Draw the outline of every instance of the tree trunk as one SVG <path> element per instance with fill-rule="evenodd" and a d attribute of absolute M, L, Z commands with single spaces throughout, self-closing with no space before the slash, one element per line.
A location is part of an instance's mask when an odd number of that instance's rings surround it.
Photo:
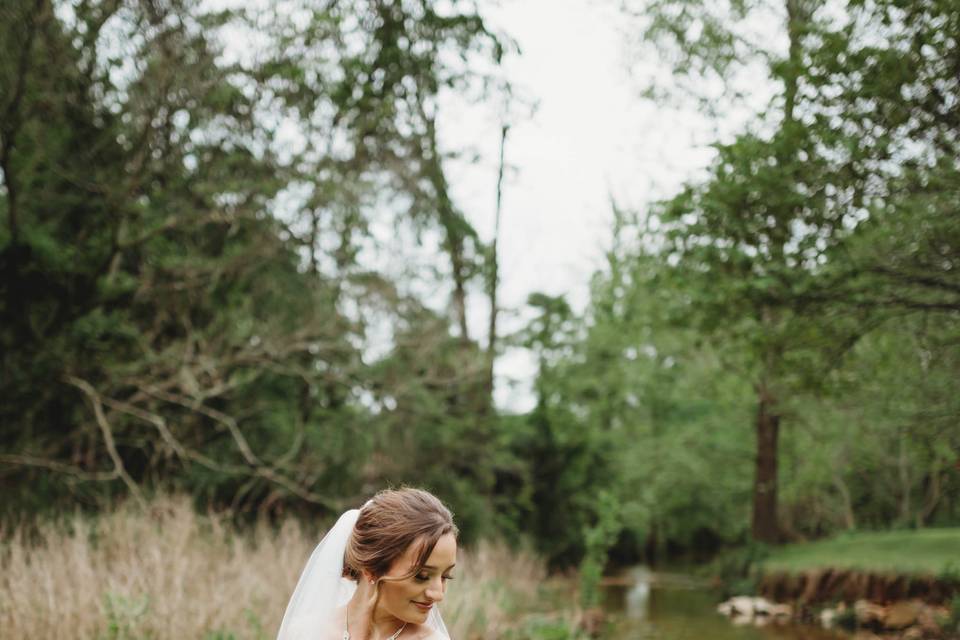
<path fill-rule="evenodd" d="M 756 422 L 756 465 L 753 497 L 752 536 L 755 541 L 773 543 L 781 541 L 782 536 L 777 517 L 777 493 L 778 441 L 780 421 L 776 398 L 770 389 L 768 376 L 775 380 L 782 358 L 783 344 L 766 351 L 763 358 L 764 373 L 757 387 L 758 407 Z M 781 74 L 784 85 L 784 107 L 782 128 L 788 132 L 796 123 L 795 109 L 799 88 L 799 77 L 802 67 L 802 38 L 806 22 L 809 18 L 808 11 L 801 0 L 786 0 L 786 25 L 789 42 L 788 63 Z M 778 215 L 779 223 L 771 233 L 770 251 L 775 263 L 782 266 L 788 265 L 785 251 L 792 234 L 791 225 L 798 212 L 787 210 Z M 768 335 L 778 328 L 777 315 L 773 309 L 763 306 L 760 315 L 761 329 Z M 797 150 L 787 146 L 778 148 L 777 159 L 782 166 L 792 166 Z"/>
<path fill-rule="evenodd" d="M 452 302 L 455 320 L 460 330 L 461 344 L 466 345 L 470 342 L 468 330 L 466 306 L 466 292 L 467 270 L 464 241 L 472 230 L 469 224 L 455 208 L 451 200 L 437 140 L 435 117 L 429 116 L 421 101 L 419 107 L 427 128 L 425 136 L 428 147 L 426 174 L 433 188 L 438 222 L 445 232 L 444 247 L 450 259 L 454 288 L 452 296 Z"/>
<path fill-rule="evenodd" d="M 780 416 L 776 412 L 775 400 L 768 394 L 765 386 L 761 386 L 758 393 L 759 399 L 756 423 L 757 450 L 753 497 L 752 538 L 757 542 L 776 543 L 781 539 L 777 518 L 777 454 Z"/>
<path fill-rule="evenodd" d="M 494 366 L 496 358 L 498 331 L 497 323 L 499 310 L 498 305 L 499 270 L 498 249 L 502 204 L 502 191 L 505 162 L 504 164 L 505 145 L 509 127 L 503 124 L 501 131 L 499 166 L 496 190 L 496 200 L 494 232 L 489 255 L 488 293 L 490 302 L 490 312 L 488 329 L 486 385 L 490 407 L 494 407 Z"/>
<path fill-rule="evenodd" d="M 464 259 L 464 248 L 462 239 L 453 225 L 446 225 L 447 241 L 446 245 L 450 258 L 454 283 L 453 300 L 454 313 L 460 332 L 461 342 L 466 345 L 470 342 L 467 323 L 466 300 L 466 267 Z"/>
<path fill-rule="evenodd" d="M 658 556 L 659 542 L 655 524 L 651 524 L 650 528 L 647 533 L 644 544 L 644 559 L 647 565 L 651 567 L 656 567 L 658 563 Z"/>
<path fill-rule="evenodd" d="M 938 507 L 942 494 L 941 488 L 942 484 L 941 476 L 941 472 L 936 461 L 932 465 L 930 475 L 928 476 L 926 501 L 917 513 L 916 522 L 916 527 L 919 528 L 926 526 Z"/>
<path fill-rule="evenodd" d="M 837 489 L 842 502 L 845 529 L 852 530 L 856 529 L 856 520 L 849 489 L 840 470 L 836 470 L 833 477 L 834 485 Z"/>
<path fill-rule="evenodd" d="M 912 512 L 911 495 L 912 483 L 906 446 L 907 444 L 907 437 L 902 426 L 898 431 L 898 456 L 897 460 L 898 474 L 900 485 L 900 509 L 899 524 L 906 525 L 910 521 Z"/>

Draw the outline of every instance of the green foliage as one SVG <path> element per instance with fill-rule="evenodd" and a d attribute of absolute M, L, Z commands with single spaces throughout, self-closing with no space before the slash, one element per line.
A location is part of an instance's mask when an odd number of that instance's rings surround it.
<path fill-rule="evenodd" d="M 936 575 L 937 579 L 954 589 L 960 592 L 960 561 L 953 560 L 949 560 L 938 570 Z"/>
<path fill-rule="evenodd" d="M 378 243 L 370 222 L 390 215 L 395 228 L 411 237 L 441 233 L 450 270 L 428 259 L 431 290 L 463 290 L 485 252 L 449 195 L 434 123 L 442 91 L 475 91 L 476 65 L 501 56 L 503 47 L 468 6 L 437 10 L 431 2 L 339 3 L 302 13 L 296 1 L 242 12 L 216 11 L 196 0 L 158 5 L 94 1 L 69 6 L 18 0 L 3 5 L 1 85 L 18 89 L 0 96 L 0 152 L 4 189 L 0 196 L 0 437 L 6 512 L 57 509 L 76 500 L 95 506 L 164 486 L 192 492 L 199 500 L 242 512 L 291 510 L 325 515 L 355 504 L 374 487 L 404 483 L 431 486 L 457 508 L 466 539 L 496 525 L 494 487 L 501 469 L 519 465 L 507 446 L 494 452 L 499 428 L 483 376 L 488 356 L 465 336 L 458 340 L 446 315 L 430 310 L 400 275 L 375 270 L 359 261 L 360 251 Z M 227 32 L 259 42 L 255 56 L 223 51 L 222 36 Z M 291 146 L 277 130 L 294 131 L 304 147 Z"/>
<path fill-rule="evenodd" d="M 669 1 L 634 5 L 646 39 L 674 64 L 673 89 L 683 96 L 723 79 L 729 100 L 760 75 L 771 79 L 775 97 L 744 129 L 715 143 L 715 156 L 704 176 L 634 219 L 618 210 L 607 265 L 595 278 L 590 305 L 542 381 L 558 399 L 553 413 L 567 412 L 593 432 L 606 432 L 627 532 L 655 556 L 655 549 L 715 548 L 744 542 L 748 529 L 757 540 L 816 537 L 846 529 L 956 525 L 958 501 L 945 490 L 958 482 L 957 331 L 958 222 L 957 126 L 941 88 L 959 86 L 947 40 L 960 34 L 960 25 L 943 4 L 851 3 L 835 6 L 847 19 L 803 3 L 764 2 L 720 5 Z M 745 17 L 768 21 L 777 14 L 785 47 L 751 40 Z"/>
<path fill-rule="evenodd" d="M 763 567 L 771 570 L 802 571 L 826 567 L 947 577 L 956 572 L 956 559 L 960 553 L 960 528 L 929 528 L 929 529 L 874 532 L 852 532 L 819 541 L 787 545 L 771 551 L 767 557 L 761 560 Z"/>
<path fill-rule="evenodd" d="M 593 480 L 590 496 L 604 489 L 617 499 L 625 538 L 641 541 L 654 556 L 669 547 L 692 548 L 712 538 L 714 544 L 739 542 L 745 530 L 740 503 L 749 495 L 751 450 L 734 426 L 748 418 L 749 406 L 737 397 L 750 391 L 742 382 L 724 373 L 735 354 L 724 353 L 697 339 L 696 333 L 682 323 L 687 310 L 675 293 L 682 284 L 653 257 L 631 256 L 624 247 L 608 256 L 609 274 L 598 274 L 593 281 L 593 299 L 586 318 L 557 333 L 560 342 L 544 355 L 538 380 L 546 402 L 533 415 L 546 415 L 575 435 L 570 441 L 585 442 L 585 450 L 598 452 L 595 464 L 604 472 Z M 564 497 L 577 489 L 562 483 L 577 478 L 570 470 L 580 468 L 567 463 L 566 479 L 553 481 Z M 624 227 L 617 239 L 623 243 L 634 227 Z M 539 499 L 534 503 L 552 505 L 556 503 Z M 558 451 L 551 457 L 563 460 Z"/>
<path fill-rule="evenodd" d="M 572 627 L 569 621 L 545 617 L 532 616 L 526 620 L 522 627 L 511 631 L 506 637 L 512 640 L 576 640 L 584 636 Z"/>
<path fill-rule="evenodd" d="M 622 528 L 620 520 L 618 500 L 611 492 L 603 491 L 597 497 L 596 508 L 597 518 L 594 524 L 586 528 L 583 534 L 585 550 L 580 566 L 580 604 L 585 609 L 596 607 L 600 601 L 600 583 L 608 558 L 608 552 L 615 542 Z"/>
<path fill-rule="evenodd" d="M 706 568 L 710 575 L 717 578 L 721 581 L 724 594 L 728 597 L 736 595 L 752 595 L 756 593 L 758 571 L 764 561 L 769 557 L 771 550 L 769 546 L 762 543 L 750 542 L 741 547 L 725 551 L 719 554 Z"/>
<path fill-rule="evenodd" d="M 562 295 L 531 295 L 532 319 L 515 340 L 537 358 L 536 408 L 525 416 L 499 416 L 492 405 L 488 365 L 497 354 L 470 337 L 464 298 L 491 269 L 491 254 L 452 197 L 436 122 L 447 91 L 482 100 L 504 48 L 467 2 L 331 3 L 302 12 L 296 0 L 259 12 L 211 11 L 206 3 L 43 3 L 15 0 L 0 8 L 0 379 L 0 471 L 4 515 L 98 504 L 171 486 L 236 513 L 331 515 L 385 485 L 409 483 L 430 487 L 454 507 L 466 540 L 489 533 L 532 542 L 554 568 L 580 565 L 589 595 L 608 554 L 627 562 L 696 550 L 702 555 L 757 539 L 814 538 L 846 530 L 956 526 L 959 522 L 960 249 L 956 47 L 960 26 L 950 3 L 848 2 L 823 11 L 805 2 L 645 2 L 641 31 L 674 65 L 679 96 L 722 82 L 725 97 L 697 96 L 706 110 L 725 108 L 762 76 L 774 93 L 744 128 L 717 140 L 705 173 L 639 216 L 618 211 L 605 266 L 592 278 L 586 311 L 577 313 Z M 382 227 L 420 244 L 429 257 L 380 267 Z M 232 60 L 219 36 L 249 35 L 261 48 Z M 767 42 L 754 42 L 748 26 L 774 15 L 782 30 Z M 112 634 L 122 636 L 129 602 L 111 605 Z M 728 572 L 742 576 L 757 549 L 750 547 Z M 758 431 L 774 437 L 763 449 L 754 438 Z"/>
<path fill-rule="evenodd" d="M 858 627 L 858 622 L 856 613 L 853 607 L 848 607 L 838 611 L 835 620 L 836 625 L 841 629 L 849 631 L 856 631 Z"/>
<path fill-rule="evenodd" d="M 949 616 L 946 622 L 943 626 L 949 632 L 955 632 L 960 633 L 960 594 L 955 594 L 950 603 L 950 609 Z"/>
<path fill-rule="evenodd" d="M 107 620 L 105 634 L 100 636 L 99 640 L 134 640 L 144 638 L 135 631 L 140 626 L 139 621 L 148 613 L 149 601 L 147 595 L 136 599 L 109 593 L 104 596 L 104 602 Z"/>

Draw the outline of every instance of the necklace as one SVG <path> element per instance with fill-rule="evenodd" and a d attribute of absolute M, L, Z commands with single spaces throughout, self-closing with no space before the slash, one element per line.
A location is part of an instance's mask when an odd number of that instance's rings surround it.
<path fill-rule="evenodd" d="M 343 630 L 342 640 L 351 640 L 351 636 L 348 629 L 349 625 L 349 605 L 346 610 L 345 623 L 344 632 Z M 404 622 L 399 629 L 385 640 L 396 640 L 402 632 L 406 626 L 407 622 Z"/>

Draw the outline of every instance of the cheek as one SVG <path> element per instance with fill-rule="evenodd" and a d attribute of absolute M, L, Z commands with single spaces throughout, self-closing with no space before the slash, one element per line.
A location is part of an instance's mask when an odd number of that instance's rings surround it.
<path fill-rule="evenodd" d="M 422 590 L 416 583 L 412 582 L 395 583 L 384 586 L 384 596 L 394 603 L 403 603 L 414 598 Z"/>
<path fill-rule="evenodd" d="M 414 599 L 418 595 L 424 590 L 424 586 L 418 583 L 412 581 L 404 585 L 404 596 L 408 599 Z"/>

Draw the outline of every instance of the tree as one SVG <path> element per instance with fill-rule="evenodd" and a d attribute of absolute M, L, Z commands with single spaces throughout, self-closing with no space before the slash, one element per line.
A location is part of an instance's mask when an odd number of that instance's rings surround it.
<path fill-rule="evenodd" d="M 659 2 L 646 7 L 646 37 L 674 58 L 679 77 L 735 88 L 747 69 L 759 70 L 778 87 L 773 99 L 748 131 L 715 146 L 717 154 L 705 178 L 654 210 L 670 244 L 663 254 L 687 274 L 696 303 L 698 327 L 739 344 L 750 354 L 748 371 L 755 388 L 757 449 L 752 525 L 756 540 L 777 541 L 778 446 L 783 410 L 790 397 L 823 376 L 860 337 L 882 322 L 891 303 L 914 301 L 916 308 L 950 307 L 952 277 L 863 263 L 864 250 L 876 256 L 901 224 L 917 231 L 931 226 L 915 216 L 942 196 L 914 198 L 907 207 L 914 212 L 899 222 L 885 211 L 901 210 L 900 184 L 916 180 L 942 183 L 943 173 L 913 170 L 918 163 L 909 141 L 921 135 L 923 152 L 952 149 L 956 131 L 940 94 L 955 79 L 953 57 L 932 25 L 952 23 L 942 3 L 899 4 L 851 2 L 832 6 L 799 0 L 781 2 L 714 4 Z M 747 35 L 753 24 L 772 24 L 771 15 L 781 25 L 775 38 L 758 47 Z M 877 296 L 876 291 L 909 284 L 922 297 Z M 907 110 L 896 98 L 908 93 Z M 926 38 L 935 43 L 924 50 Z"/>
<path fill-rule="evenodd" d="M 692 312 L 681 273 L 665 263 L 656 250 L 657 234 L 616 207 L 614 232 L 604 268 L 592 277 L 590 302 L 539 381 L 557 433 L 558 418 L 567 417 L 564 432 L 575 433 L 605 473 L 584 493 L 594 497 L 599 490 L 607 491 L 621 504 L 619 519 L 624 529 L 611 553 L 619 562 L 658 562 L 667 553 L 698 548 L 704 552 L 741 539 L 744 533 L 740 504 L 749 494 L 749 475 L 744 471 L 751 454 L 737 426 L 749 413 L 743 398 L 750 388 L 727 373 L 740 357 L 733 349 L 715 348 L 682 321 Z"/>
<path fill-rule="evenodd" d="M 701 327 L 720 329 L 725 339 L 738 339 L 751 354 L 748 376 L 753 379 L 756 401 L 756 451 L 752 530 L 754 539 L 771 542 L 781 538 L 777 523 L 777 453 L 783 396 L 788 393 L 789 355 L 798 346 L 792 343 L 797 317 L 791 293 L 804 287 L 817 267 L 818 244 L 831 244 L 843 228 L 843 215 L 825 212 L 823 187 L 829 167 L 809 132 L 799 121 L 804 37 L 812 16 L 810 3 L 786 0 L 781 17 L 787 40 L 787 51 L 779 55 L 767 51 L 770 78 L 782 87 L 768 114 L 773 133 L 741 133 L 733 143 L 716 145 L 717 157 L 703 186 L 690 186 L 656 212 L 668 228 L 667 259 L 677 261 L 689 275 L 697 301 Z M 677 11 L 671 2 L 654 5 L 655 18 L 647 34 L 656 41 L 672 40 L 684 54 L 684 72 L 721 74 L 739 54 L 736 35 L 714 17 L 712 8 L 700 4 L 682 12 L 688 22 L 667 29 L 665 11 Z M 704 39 L 686 40 L 689 30 L 699 25 L 704 31 Z M 748 7 L 738 4 L 728 7 L 731 13 L 745 15 Z"/>
<path fill-rule="evenodd" d="M 5 107 L 5 233 L 2 239 L 4 372 L 4 442 L 14 450 L 3 459 L 22 468 L 41 467 L 64 472 L 68 482 L 122 479 L 132 496 L 140 496 L 139 482 L 181 468 L 187 477 L 205 474 L 229 478 L 239 498 L 248 482 L 329 504 L 284 468 L 282 452 L 294 438 L 268 438 L 272 409 L 307 353 L 336 360 L 351 348 L 340 338 L 327 342 L 327 331 L 346 322 L 321 303 L 328 287 L 300 278 L 297 255 L 281 241 L 274 221 L 263 213 L 280 186 L 273 155 L 257 146 L 256 110 L 231 79 L 212 72 L 216 51 L 206 34 L 222 25 L 229 15 L 190 13 L 190 7 L 85 3 L 64 21 L 43 1 L 28 14 L 25 42 L 5 38 L 6 59 L 29 60 L 16 66 L 20 96 Z M 121 58 L 110 57 L 111 46 L 139 60 L 139 76 L 117 81 Z M 242 428 L 235 415 L 245 409 L 259 415 Z M 244 393 L 255 383 L 267 391 L 253 397 Z"/>
<path fill-rule="evenodd" d="M 499 45 L 475 14 L 427 2 L 291 3 L 265 14 L 211 10 L 201 3 L 115 2 L 108 0 L 59 5 L 22 0 L 4 7 L 2 80 L 0 138 L 4 191 L 0 200 L 0 297 L 4 482 L 19 488 L 22 503 L 78 493 L 89 498 L 125 492 L 138 497 L 145 487 L 174 485 L 221 503 L 269 509 L 304 503 L 334 511 L 366 489 L 367 474 L 354 472 L 381 442 L 371 399 L 399 393 L 383 388 L 368 351 L 378 338 L 367 335 L 376 311 L 401 318 L 409 305 L 392 274 L 379 273 L 357 257 L 375 242 L 369 220 L 386 212 L 398 227 L 444 231 L 453 268 L 452 289 L 461 292 L 470 275 L 471 230 L 448 198 L 435 129 L 440 90 L 467 87 L 472 54 L 499 56 Z M 224 52 L 219 33 L 225 29 L 259 33 L 249 50 Z M 485 358 L 464 347 L 463 359 L 477 366 L 451 372 L 478 389 Z M 46 488 L 20 481 L 42 477 L 39 468 L 63 473 Z"/>

